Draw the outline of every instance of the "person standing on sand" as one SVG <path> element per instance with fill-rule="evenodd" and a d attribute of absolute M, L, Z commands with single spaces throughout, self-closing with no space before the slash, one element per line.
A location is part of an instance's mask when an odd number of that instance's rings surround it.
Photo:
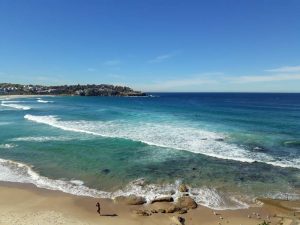
<path fill-rule="evenodd" d="M 97 213 L 100 215 L 101 215 L 100 208 L 100 203 L 98 201 L 96 205 L 97 209 Z"/>

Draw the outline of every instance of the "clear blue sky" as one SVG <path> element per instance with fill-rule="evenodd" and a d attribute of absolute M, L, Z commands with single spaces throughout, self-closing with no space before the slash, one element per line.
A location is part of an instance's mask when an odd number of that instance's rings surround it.
<path fill-rule="evenodd" d="M 106 83 L 128 85 L 134 88 L 149 91 L 277 91 L 300 92 L 300 1 L 296 0 L 209 0 L 203 1 L 173 0 L 27 0 L 0 0 L 0 82 L 47 84 Z"/>

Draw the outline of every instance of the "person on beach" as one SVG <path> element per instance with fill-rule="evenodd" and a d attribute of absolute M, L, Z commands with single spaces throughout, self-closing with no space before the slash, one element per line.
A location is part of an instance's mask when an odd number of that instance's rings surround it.
<path fill-rule="evenodd" d="M 100 215 L 101 215 L 100 208 L 100 203 L 98 201 L 96 205 L 97 209 L 97 213 Z"/>

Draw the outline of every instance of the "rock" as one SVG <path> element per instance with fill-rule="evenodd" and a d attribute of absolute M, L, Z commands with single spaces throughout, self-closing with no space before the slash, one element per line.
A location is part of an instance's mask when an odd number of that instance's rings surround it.
<path fill-rule="evenodd" d="M 173 223 L 177 225 L 183 225 L 185 220 L 184 218 L 177 216 L 173 216 L 170 218 Z"/>
<path fill-rule="evenodd" d="M 141 216 L 149 216 L 152 214 L 147 210 L 134 210 L 133 212 L 138 215 Z"/>
<path fill-rule="evenodd" d="M 110 170 L 108 169 L 104 169 L 100 171 L 102 172 L 100 173 L 106 174 L 110 173 Z"/>
<path fill-rule="evenodd" d="M 197 204 L 191 197 L 186 196 L 178 198 L 176 205 L 177 207 L 183 209 L 181 208 L 193 209 L 197 208 Z"/>
<path fill-rule="evenodd" d="M 131 196 L 119 196 L 114 198 L 114 201 L 118 203 L 121 203 L 129 205 L 141 205 L 145 203 L 146 203 L 146 199 L 142 197 L 133 195 L 129 195 Z"/>
<path fill-rule="evenodd" d="M 166 194 L 171 195 L 173 195 L 177 192 L 175 190 L 171 190 L 166 193 Z"/>
<path fill-rule="evenodd" d="M 189 211 L 185 208 L 183 208 L 179 210 L 178 213 L 180 214 L 184 214 L 188 212 Z"/>
<path fill-rule="evenodd" d="M 165 209 L 161 209 L 161 208 L 156 211 L 159 213 L 166 213 L 166 210 Z"/>
<path fill-rule="evenodd" d="M 168 213 L 173 213 L 178 211 L 181 210 L 180 208 L 175 205 L 173 205 L 169 207 L 166 209 L 167 214 Z"/>
<path fill-rule="evenodd" d="M 131 182 L 131 184 L 143 187 L 144 185 L 145 187 L 146 183 L 145 179 L 141 178 L 142 179 L 138 179 L 136 180 Z"/>
<path fill-rule="evenodd" d="M 178 189 L 180 192 L 188 192 L 188 189 L 186 185 L 185 184 L 181 184 Z"/>
<path fill-rule="evenodd" d="M 169 196 L 167 197 L 163 197 L 157 198 L 151 201 L 151 204 L 157 202 L 173 202 L 174 201 L 173 197 Z"/>
<path fill-rule="evenodd" d="M 216 138 L 215 141 L 224 141 L 224 138 Z"/>
<path fill-rule="evenodd" d="M 151 209 L 151 213 L 157 213 L 159 212 L 155 209 Z"/>

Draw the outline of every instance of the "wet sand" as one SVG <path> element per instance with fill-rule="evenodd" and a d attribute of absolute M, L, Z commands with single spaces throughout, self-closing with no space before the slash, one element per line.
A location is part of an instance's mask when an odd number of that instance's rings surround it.
<path fill-rule="evenodd" d="M 7 225 L 19 225 L 52 224 L 87 224 L 120 225 L 167 225 L 176 224 L 170 219 L 174 216 L 183 217 L 186 225 L 216 225 L 220 224 L 237 225 L 256 225 L 269 220 L 273 224 L 293 225 L 300 224 L 300 201 L 283 201 L 266 199 L 262 199 L 263 205 L 246 209 L 217 211 L 201 206 L 196 209 L 190 210 L 186 214 L 170 213 L 156 213 L 149 216 L 139 216 L 133 211 L 139 209 L 157 209 L 171 203 L 157 203 L 140 206 L 131 206 L 115 203 L 109 199 L 98 199 L 67 194 L 57 191 L 52 191 L 38 188 L 29 184 L 23 184 L 4 182 L 0 182 L 0 224 Z M 99 216 L 97 213 L 96 203 L 99 201 L 101 205 L 101 213 L 106 216 Z M 118 216 L 108 216 L 115 213 Z M 218 214 L 214 216 L 214 212 Z M 251 218 L 247 218 L 250 214 Z M 260 218 L 256 215 L 257 212 Z"/>

